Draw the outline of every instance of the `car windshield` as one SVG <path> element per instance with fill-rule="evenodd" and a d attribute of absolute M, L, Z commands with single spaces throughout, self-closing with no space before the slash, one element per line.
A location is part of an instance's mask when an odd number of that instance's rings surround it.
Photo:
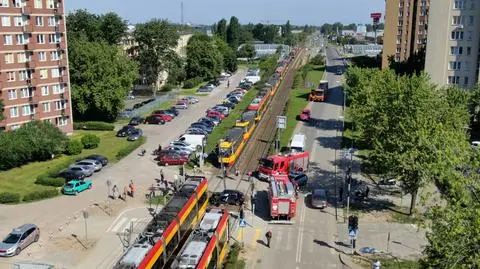
<path fill-rule="evenodd" d="M 72 167 L 71 170 L 76 171 L 80 171 L 83 170 L 79 167 Z"/>
<path fill-rule="evenodd" d="M 261 166 L 262 166 L 269 169 L 273 169 L 274 163 L 273 161 L 269 159 L 264 158 L 260 160 Z"/>
<path fill-rule="evenodd" d="M 3 241 L 3 243 L 9 244 L 13 244 L 18 242 L 21 236 L 20 234 L 12 233 L 10 233 Z"/>
<path fill-rule="evenodd" d="M 67 183 L 65 187 L 68 188 L 73 188 L 74 186 L 75 185 L 71 183 Z"/>

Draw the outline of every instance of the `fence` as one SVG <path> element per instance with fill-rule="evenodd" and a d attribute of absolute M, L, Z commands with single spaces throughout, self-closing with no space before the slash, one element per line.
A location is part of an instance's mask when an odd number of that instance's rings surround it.
<path fill-rule="evenodd" d="M 118 118 L 119 119 L 128 119 L 137 116 L 141 116 L 151 111 L 157 107 L 161 104 L 165 102 L 173 100 L 176 98 L 176 94 L 170 93 L 167 94 L 159 96 L 157 96 L 154 101 L 148 103 L 136 109 L 127 109 L 119 113 Z"/>

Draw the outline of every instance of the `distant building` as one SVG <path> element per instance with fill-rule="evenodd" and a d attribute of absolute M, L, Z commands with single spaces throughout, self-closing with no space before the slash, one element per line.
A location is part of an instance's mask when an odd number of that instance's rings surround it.
<path fill-rule="evenodd" d="M 366 25 L 362 24 L 358 24 L 357 27 L 356 34 L 359 35 L 365 36 L 367 32 L 367 28 Z"/>
<path fill-rule="evenodd" d="M 133 36 L 133 33 L 136 27 L 132 25 L 128 25 L 126 34 L 122 37 L 120 41 L 120 45 L 122 46 L 123 52 L 124 50 L 129 57 L 133 57 L 138 56 L 138 42 L 136 42 Z"/>
<path fill-rule="evenodd" d="M 348 36 L 353 36 L 351 37 L 355 36 L 356 32 L 353 30 L 342 30 L 341 35 L 345 37 Z"/>
<path fill-rule="evenodd" d="M 350 53 L 356 55 L 366 55 L 373 56 L 377 55 L 381 53 L 383 49 L 383 46 L 381 45 L 367 44 L 369 45 L 346 45 L 344 46 L 344 50 L 348 53 Z"/>

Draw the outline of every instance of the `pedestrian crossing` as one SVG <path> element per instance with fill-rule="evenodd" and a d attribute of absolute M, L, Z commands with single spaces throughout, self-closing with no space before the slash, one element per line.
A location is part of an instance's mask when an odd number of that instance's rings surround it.
<path fill-rule="evenodd" d="M 119 233 L 123 232 L 127 229 L 130 229 L 131 225 L 135 226 L 140 220 L 137 218 L 131 218 L 123 217 L 119 219 L 118 219 L 113 222 L 109 228 L 107 228 L 106 232 L 111 233 Z"/>

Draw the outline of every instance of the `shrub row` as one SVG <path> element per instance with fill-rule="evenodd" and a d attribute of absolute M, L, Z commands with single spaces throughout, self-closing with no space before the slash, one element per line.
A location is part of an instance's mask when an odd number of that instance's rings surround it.
<path fill-rule="evenodd" d="M 63 178 L 56 177 L 52 177 L 46 174 L 42 174 L 38 176 L 35 182 L 35 184 L 46 186 L 58 187 L 62 187 L 65 183 L 65 179 Z"/>
<path fill-rule="evenodd" d="M 83 144 L 83 148 L 88 149 L 90 149 L 97 148 L 99 144 L 101 139 L 97 135 L 91 134 L 85 134 L 81 139 L 81 143 Z"/>
<path fill-rule="evenodd" d="M 48 198 L 51 198 L 59 195 L 59 191 L 56 189 L 50 189 L 46 190 L 43 190 L 31 192 L 27 194 L 23 197 L 23 201 L 26 202 L 28 202 L 40 200 Z"/>
<path fill-rule="evenodd" d="M 200 77 L 193 77 L 195 78 L 191 78 L 184 81 L 183 86 L 184 89 L 188 89 L 196 87 L 198 85 L 204 81 L 204 78 Z"/>
<path fill-rule="evenodd" d="M 114 124 L 104 122 L 94 121 L 81 122 L 75 121 L 74 124 L 74 130 L 91 130 L 106 131 L 110 131 L 114 130 Z"/>
<path fill-rule="evenodd" d="M 234 243 L 231 247 L 231 248 L 226 259 L 224 267 L 226 269 L 237 269 L 244 268 L 245 264 L 244 265 L 244 261 L 240 260 L 239 259 L 238 261 L 241 248 L 239 244 L 238 243 Z"/>
<path fill-rule="evenodd" d="M 0 195 L 0 204 L 7 204 L 18 203 L 21 201 L 21 197 L 19 193 L 3 192 L 1 192 Z"/>
<path fill-rule="evenodd" d="M 118 160 L 123 158 L 128 155 L 140 146 L 145 143 L 146 140 L 145 137 L 139 137 L 141 138 L 131 143 L 123 149 L 119 150 L 116 156 L 117 161 Z"/>

